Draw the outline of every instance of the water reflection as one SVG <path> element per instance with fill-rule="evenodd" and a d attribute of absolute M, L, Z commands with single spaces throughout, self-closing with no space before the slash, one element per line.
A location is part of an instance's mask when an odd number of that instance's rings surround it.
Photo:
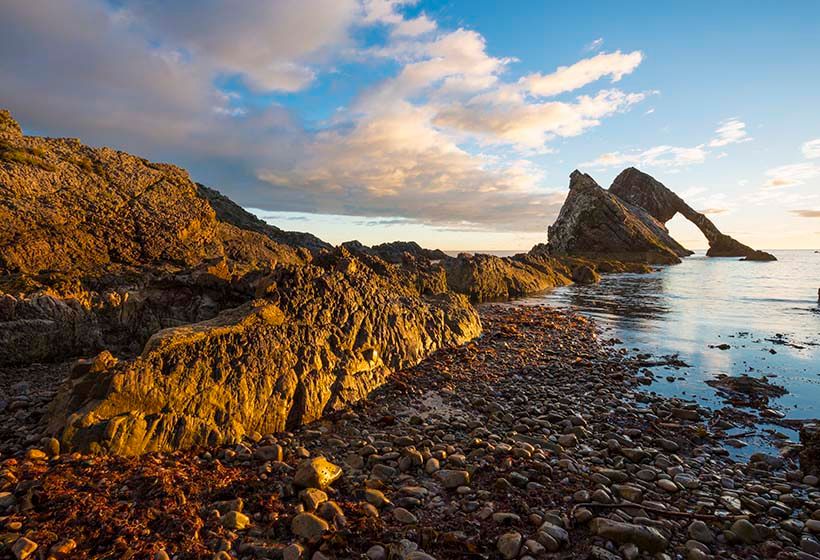
<path fill-rule="evenodd" d="M 779 261 L 774 263 L 747 263 L 732 259 L 709 259 L 699 255 L 685 260 L 683 264 L 665 268 L 648 275 L 623 274 L 606 276 L 599 285 L 561 287 L 530 301 L 572 308 L 595 318 L 605 329 L 607 335 L 623 341 L 624 345 L 657 355 L 677 354 L 692 367 L 685 370 L 656 372 L 659 380 L 649 388 L 661 394 L 696 400 L 707 406 L 720 407 L 723 403 L 705 382 L 720 374 L 766 376 L 789 391 L 785 397 L 776 400 L 775 406 L 791 418 L 820 418 L 820 315 L 817 311 L 817 282 L 820 277 L 820 256 L 808 252 L 778 252 Z"/>
<path fill-rule="evenodd" d="M 665 289 L 664 277 L 660 272 L 649 275 L 621 275 L 605 277 L 599 285 L 585 286 L 567 286 L 566 303 L 577 309 L 595 316 L 602 317 L 628 328 L 652 328 L 652 323 L 644 320 L 649 319 L 658 320 L 672 311 L 668 298 L 664 297 Z"/>

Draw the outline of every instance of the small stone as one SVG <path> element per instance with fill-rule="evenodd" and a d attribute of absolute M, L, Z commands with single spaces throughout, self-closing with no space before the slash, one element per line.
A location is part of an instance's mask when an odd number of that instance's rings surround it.
<path fill-rule="evenodd" d="M 264 461 L 283 461 L 283 450 L 281 446 L 277 444 L 273 444 L 271 445 L 261 446 L 255 450 L 253 455 L 257 459 Z"/>
<path fill-rule="evenodd" d="M 300 493 L 300 498 L 306 509 L 312 511 L 318 508 L 320 505 L 328 500 L 328 495 L 323 491 L 316 488 L 307 488 Z"/>
<path fill-rule="evenodd" d="M 282 560 L 302 560 L 305 558 L 306 554 L 305 548 L 301 545 L 297 543 L 293 543 L 285 548 L 282 552 Z"/>
<path fill-rule="evenodd" d="M 311 513 L 301 513 L 295 516 L 291 524 L 291 529 L 294 534 L 307 540 L 311 540 L 320 537 L 323 533 L 329 529 L 328 523 L 323 519 Z"/>
<path fill-rule="evenodd" d="M 318 488 L 324 490 L 343 475 L 343 470 L 323 457 L 317 457 L 303 463 L 296 472 L 294 479 L 294 483 L 298 486 L 306 488 Z"/>
<path fill-rule="evenodd" d="M 397 507 L 392 512 L 394 518 L 399 522 L 406 525 L 412 525 L 418 523 L 418 518 L 405 508 Z"/>
<path fill-rule="evenodd" d="M 574 434 L 564 434 L 558 437 L 558 442 L 561 446 L 566 447 L 575 447 L 578 443 L 578 437 Z"/>
<path fill-rule="evenodd" d="M 667 492 L 672 493 L 678 492 L 679 490 L 678 486 L 672 480 L 668 479 L 660 479 L 655 483 L 659 488 Z"/>
<path fill-rule="evenodd" d="M 250 518 L 244 514 L 237 511 L 230 511 L 221 518 L 221 523 L 226 529 L 233 530 L 244 530 L 250 525 Z"/>
<path fill-rule="evenodd" d="M 52 457 L 56 457 L 60 455 L 60 443 L 58 439 L 52 437 L 48 439 L 45 443 L 46 452 Z"/>
<path fill-rule="evenodd" d="M 509 532 L 499 537 L 497 543 L 497 548 L 502 557 L 506 560 L 510 560 L 517 558 L 522 544 L 522 535 L 517 532 Z"/>
<path fill-rule="evenodd" d="M 384 547 L 380 545 L 374 545 L 367 550 L 366 555 L 369 560 L 387 560 L 387 553 Z"/>
<path fill-rule="evenodd" d="M 445 488 L 452 489 L 468 485 L 470 481 L 470 476 L 468 471 L 443 469 L 436 472 L 435 475 Z"/>
<path fill-rule="evenodd" d="M 690 525 L 688 529 L 688 533 L 691 538 L 699 542 L 706 544 L 710 544 L 714 542 L 715 538 L 713 533 L 706 523 L 700 520 L 695 520 Z"/>
<path fill-rule="evenodd" d="M 440 469 L 440 463 L 438 459 L 434 457 L 430 457 L 425 464 L 425 472 L 428 474 L 432 474 Z"/>
<path fill-rule="evenodd" d="M 733 523 L 730 530 L 743 542 L 747 544 L 753 544 L 761 541 L 760 533 L 756 527 L 747 519 L 739 519 Z"/>
<path fill-rule="evenodd" d="M 633 543 L 642 550 L 654 553 L 662 552 L 668 547 L 668 541 L 656 528 L 640 525 L 615 521 L 607 518 L 595 518 L 592 523 L 592 529 L 595 534 L 603 538 L 622 544 Z"/>
<path fill-rule="evenodd" d="M 158 550 L 154 555 L 154 560 L 170 560 L 170 556 L 168 554 L 165 550 Z"/>
<path fill-rule="evenodd" d="M 26 451 L 26 459 L 34 461 L 43 461 L 48 459 L 48 455 L 43 451 L 39 449 L 33 448 Z"/>
<path fill-rule="evenodd" d="M 811 532 L 816 534 L 820 533 L 820 520 L 814 519 L 806 521 L 805 525 L 806 529 Z"/>
<path fill-rule="evenodd" d="M 11 550 L 17 560 L 23 560 L 30 557 L 38 547 L 37 543 L 25 537 L 21 537 L 12 545 Z"/>
<path fill-rule="evenodd" d="M 379 507 L 383 507 L 391 503 L 389 499 L 379 490 L 371 488 L 367 488 L 365 491 L 365 497 L 366 501 L 374 506 Z"/>

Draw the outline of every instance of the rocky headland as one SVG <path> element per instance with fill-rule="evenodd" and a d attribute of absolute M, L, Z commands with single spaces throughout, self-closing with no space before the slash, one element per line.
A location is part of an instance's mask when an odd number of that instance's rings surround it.
<path fill-rule="evenodd" d="M 671 264 L 690 253 L 671 238 L 663 225 L 677 212 L 696 218 L 668 188 L 635 170 L 626 170 L 608 192 L 580 172 L 572 174 L 569 198 L 550 232 L 550 243 L 509 258 L 467 253 L 455 257 L 405 241 L 368 247 L 354 241 L 335 247 L 309 234 L 283 231 L 261 221 L 212 188 L 192 182 L 185 170 L 106 148 L 91 148 L 74 139 L 27 137 L 7 112 L 0 111 L 0 476 L 0 558 L 214 558 L 421 560 L 456 558 L 814 558 L 820 555 L 820 502 L 816 428 L 806 425 L 803 448 L 782 438 L 780 456 L 756 454 L 750 462 L 735 463 L 724 448 L 753 417 L 731 407 L 715 411 L 637 391 L 650 380 L 646 360 L 612 348 L 588 319 L 547 308 L 475 303 L 506 300 L 566 284 L 598 282 L 601 273 L 650 271 L 648 264 Z M 703 216 L 716 254 L 753 251 L 723 235 Z"/>
<path fill-rule="evenodd" d="M 741 257 L 745 260 L 769 261 L 776 260 L 773 255 L 753 249 L 722 233 L 705 215 L 694 210 L 677 195 L 652 177 L 634 168 L 628 168 L 618 175 L 608 190 L 602 188 L 588 175 L 575 170 L 570 177 L 570 191 L 557 220 L 548 230 L 550 252 L 556 255 L 569 255 L 664 264 L 680 263 L 680 258 L 693 254 L 670 236 L 665 224 L 679 213 L 700 229 L 709 244 L 708 257 Z"/>

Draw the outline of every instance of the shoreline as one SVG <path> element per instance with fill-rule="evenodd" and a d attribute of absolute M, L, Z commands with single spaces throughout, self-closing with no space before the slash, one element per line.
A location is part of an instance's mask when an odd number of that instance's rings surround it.
<path fill-rule="evenodd" d="M 734 462 L 721 444 L 733 420 L 724 413 L 639 391 L 641 365 L 633 357 L 599 339 L 595 322 L 573 313 L 548 307 L 485 303 L 478 307 L 485 334 L 459 347 L 438 351 L 413 368 L 397 372 L 365 400 L 295 430 L 232 446 L 125 457 L 68 455 L 54 458 L 30 450 L 26 459 L 3 459 L 0 469 L 9 510 L 2 519 L 7 547 L 25 537 L 43 551 L 70 538 L 76 548 L 65 557 L 112 557 L 173 558 L 404 558 L 411 559 L 560 557 L 636 558 L 639 550 L 689 558 L 769 557 L 820 553 L 813 533 L 820 531 L 820 495 L 816 477 L 803 477 L 791 460 L 762 455 L 750 464 Z M 343 469 L 343 476 L 323 490 L 300 490 L 293 477 L 305 460 L 322 456 Z"/>

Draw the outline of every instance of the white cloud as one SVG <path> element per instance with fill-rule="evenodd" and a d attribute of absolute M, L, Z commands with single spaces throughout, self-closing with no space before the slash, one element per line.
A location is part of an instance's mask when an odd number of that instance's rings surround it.
<path fill-rule="evenodd" d="M 505 71 L 514 59 L 489 55 L 484 36 L 468 29 L 442 30 L 425 13 L 408 19 L 401 12 L 412 0 L 280 0 L 268 2 L 181 1 L 172 3 L 132 0 L 116 11 L 107 0 L 5 0 L 0 26 L 0 97 L 27 126 L 50 134 L 80 136 L 92 144 L 109 144 L 150 157 L 191 167 L 194 177 L 213 184 L 243 204 L 267 209 L 405 218 L 429 224 L 513 231 L 542 231 L 556 213 L 566 193 L 545 188 L 545 173 L 525 157 L 531 153 L 548 151 L 550 138 L 575 136 L 643 100 L 646 94 L 604 89 L 563 101 L 545 101 L 540 98 L 574 90 L 604 78 L 617 81 L 640 65 L 641 52 L 600 54 L 545 75 L 534 74 L 519 82 L 505 81 Z M 217 85 L 237 76 L 255 92 L 301 92 L 341 60 L 354 55 L 371 63 L 388 62 L 399 67 L 393 76 L 361 89 L 358 96 L 326 122 L 308 127 L 285 107 L 273 104 L 261 109 L 241 94 L 227 94 Z M 385 45 L 359 50 L 354 30 L 373 25 L 386 27 Z"/>
<path fill-rule="evenodd" d="M 581 165 L 596 168 L 618 167 L 626 165 L 672 169 L 676 169 L 691 165 L 703 163 L 709 156 L 719 160 L 728 156 L 726 152 L 715 152 L 708 149 L 735 143 L 751 140 L 745 132 L 745 124 L 737 119 L 730 119 L 722 122 L 716 130 L 718 136 L 706 144 L 702 144 L 692 147 L 686 147 L 662 145 L 646 149 L 640 149 L 623 152 L 611 152 L 603 154 L 592 160 Z"/>
<path fill-rule="evenodd" d="M 245 2 L 239 7 L 234 3 L 217 0 L 180 0 L 170 3 L 147 0 L 134 0 L 127 5 L 131 16 L 131 25 L 141 30 L 144 35 L 169 49 L 183 49 L 200 62 L 208 64 L 220 72 L 241 74 L 253 88 L 264 91 L 300 91 L 312 82 L 315 76 L 312 64 L 321 60 L 347 41 L 348 31 L 360 13 L 360 6 L 356 0 L 277 0 L 273 2 Z"/>
<path fill-rule="evenodd" d="M 630 53 L 623 53 L 617 51 L 612 53 L 602 53 L 590 58 L 582 60 L 570 66 L 559 67 L 556 71 L 548 75 L 534 74 L 523 77 L 519 82 L 522 88 L 532 95 L 542 97 L 548 97 L 575 90 L 600 79 L 609 76 L 612 82 L 618 82 L 623 76 L 631 73 L 638 67 L 643 59 L 641 51 L 634 51 Z"/>
<path fill-rule="evenodd" d="M 464 104 L 454 104 L 441 110 L 434 121 L 437 126 L 477 135 L 484 143 L 505 143 L 527 148 L 538 149 L 555 136 L 568 137 L 579 135 L 589 128 L 602 124 L 600 119 L 625 110 L 644 99 L 644 94 L 627 94 L 618 90 L 603 90 L 593 97 L 581 96 L 571 103 L 563 102 L 529 103 L 519 98 L 497 100 L 479 97 Z"/>
<path fill-rule="evenodd" d="M 732 118 L 722 122 L 715 132 L 716 136 L 709 142 L 709 147 L 722 147 L 731 144 L 751 141 L 753 139 L 748 136 L 745 123 L 737 119 Z"/>
<path fill-rule="evenodd" d="M 802 145 L 801 150 L 805 158 L 810 159 L 820 158 L 820 138 L 812 140 L 806 142 Z"/>
<path fill-rule="evenodd" d="M 621 152 L 612 152 L 603 154 L 594 160 L 582 164 L 583 167 L 603 168 L 614 167 L 635 166 L 647 168 L 673 168 L 702 163 L 706 160 L 707 152 L 702 145 L 690 148 L 661 145 L 641 151 Z"/>
<path fill-rule="evenodd" d="M 434 31 L 437 26 L 435 22 L 427 17 L 424 13 L 416 18 L 399 22 L 391 32 L 392 35 L 398 37 L 413 37 Z"/>
<path fill-rule="evenodd" d="M 351 131 L 332 131 L 318 135 L 305 152 L 305 157 L 285 169 L 260 169 L 259 178 L 277 187 L 304 189 L 314 195 L 318 211 L 325 213 L 350 213 L 349 203 L 354 200 L 357 214 L 375 216 L 404 216 L 439 225 L 470 225 L 493 229 L 512 229 L 520 231 L 541 231 L 548 218 L 558 210 L 565 195 L 543 191 L 538 185 L 543 179 L 541 172 L 527 160 L 500 162 L 495 158 L 467 153 L 431 125 L 433 110 L 399 101 L 391 113 L 375 115 L 358 122 Z"/>
<path fill-rule="evenodd" d="M 776 188 L 789 187 L 802 184 L 812 179 L 820 176 L 820 165 L 810 162 L 805 162 L 780 166 L 766 171 L 766 176 L 770 179 L 766 182 L 765 186 L 769 188 Z"/>
<path fill-rule="evenodd" d="M 585 45 L 584 50 L 586 52 L 594 52 L 598 50 L 602 47 L 604 43 L 604 38 L 600 37 Z"/>

